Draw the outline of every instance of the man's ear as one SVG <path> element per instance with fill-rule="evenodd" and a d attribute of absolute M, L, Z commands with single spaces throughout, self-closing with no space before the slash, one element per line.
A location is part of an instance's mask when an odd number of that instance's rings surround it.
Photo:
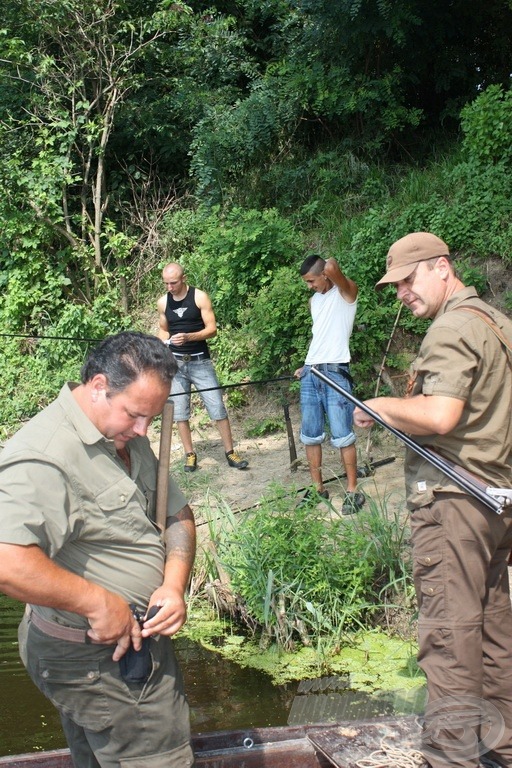
<path fill-rule="evenodd" d="M 437 260 L 435 267 L 437 270 L 441 278 L 446 279 L 450 275 L 451 271 L 451 263 L 445 256 L 440 256 Z"/>
<path fill-rule="evenodd" d="M 91 398 L 93 402 L 97 402 L 100 396 L 106 396 L 108 389 L 108 383 L 105 375 L 100 373 L 92 378 L 89 383 L 91 391 Z"/>

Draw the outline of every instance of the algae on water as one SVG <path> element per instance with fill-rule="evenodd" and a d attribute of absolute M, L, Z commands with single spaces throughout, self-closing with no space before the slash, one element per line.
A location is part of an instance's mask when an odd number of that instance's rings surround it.
<path fill-rule="evenodd" d="M 350 642 L 335 654 L 323 653 L 321 648 L 301 647 L 293 652 L 285 652 L 272 645 L 263 651 L 256 641 L 241 634 L 233 634 L 225 622 L 210 620 L 204 623 L 199 615 L 192 612 L 183 633 L 199 642 L 205 647 L 242 666 L 257 669 L 268 674 L 276 685 L 331 675 L 342 676 L 346 681 L 346 688 L 367 692 L 418 689 L 423 687 L 425 682 L 423 674 L 416 664 L 416 646 L 412 642 L 389 636 L 378 630 L 355 633 Z"/>

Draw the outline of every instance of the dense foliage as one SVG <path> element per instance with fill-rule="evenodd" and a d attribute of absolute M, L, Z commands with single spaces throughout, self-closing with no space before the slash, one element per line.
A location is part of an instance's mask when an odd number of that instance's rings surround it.
<path fill-rule="evenodd" d="M 290 506 L 289 496 L 274 490 L 232 527 L 222 531 L 216 539 L 221 565 L 230 576 L 231 587 L 239 603 L 238 614 L 251 628 L 260 630 L 265 641 L 289 649 L 301 644 L 332 652 L 339 648 L 347 634 L 363 626 L 370 626 L 381 618 L 386 607 L 397 602 L 404 608 L 411 609 L 412 585 L 409 560 L 405 551 L 406 525 L 388 512 L 385 499 L 378 504 L 370 499 L 367 509 L 355 518 L 344 518 L 327 514 L 323 505 Z"/>
<path fill-rule="evenodd" d="M 308 250 L 336 256 L 360 287 L 358 325 L 352 344 L 359 386 L 368 387 L 397 313 L 392 292 L 376 298 L 373 289 L 390 242 L 410 230 L 428 228 L 445 238 L 460 257 L 463 270 L 483 284 L 477 261 L 493 253 L 508 262 L 511 254 L 510 45 L 512 38 L 512 10 L 507 0 L 492 0 L 484 6 L 417 0 L 221 0 L 217 2 L 137 0 L 4 1 L 0 15 L 0 289 L 0 319 L 5 341 L 0 415 L 5 434 L 55 394 L 65 377 L 76 376 L 89 340 L 132 325 L 148 330 L 154 325 L 162 264 L 171 259 L 184 262 L 191 280 L 212 293 L 220 331 L 214 346 L 222 377 L 271 377 L 299 366 L 309 339 L 308 296 L 297 269 Z M 409 317 L 400 321 L 405 330 L 418 330 Z"/>

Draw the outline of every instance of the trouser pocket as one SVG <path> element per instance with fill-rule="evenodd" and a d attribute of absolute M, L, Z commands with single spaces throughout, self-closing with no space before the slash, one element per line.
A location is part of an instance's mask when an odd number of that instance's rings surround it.
<path fill-rule="evenodd" d="M 93 731 L 100 731 L 111 725 L 110 709 L 101 678 L 99 661 L 95 659 L 86 659 L 78 661 L 49 659 L 42 658 L 38 660 L 34 681 L 43 693 L 61 713 L 77 724 Z"/>
<path fill-rule="evenodd" d="M 189 742 L 175 749 L 158 754 L 141 757 L 120 759 L 120 768 L 191 768 L 194 764 L 194 757 L 192 749 Z"/>

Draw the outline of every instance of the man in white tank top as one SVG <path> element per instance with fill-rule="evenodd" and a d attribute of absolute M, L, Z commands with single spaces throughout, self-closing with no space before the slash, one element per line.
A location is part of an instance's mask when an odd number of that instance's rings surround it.
<path fill-rule="evenodd" d="M 355 282 L 345 276 L 334 258 L 324 259 L 317 255 L 311 255 L 302 264 L 300 274 L 307 285 L 314 293 L 310 300 L 310 307 L 313 323 L 312 338 L 304 366 L 294 372 L 301 382 L 301 429 L 300 438 L 305 447 L 313 487 L 307 491 L 300 503 L 318 502 L 318 497 L 329 498 L 329 492 L 324 488 L 322 474 L 322 444 L 326 438 L 325 429 L 327 423 L 329 427 L 331 444 L 340 449 L 340 460 L 346 474 L 347 482 L 346 496 L 342 510 L 343 514 L 353 514 L 361 508 L 366 500 L 364 494 L 357 491 L 357 456 L 355 444 L 356 437 L 353 431 L 353 405 L 311 372 L 311 366 L 315 366 L 348 391 L 352 392 L 352 381 L 349 368 L 350 358 L 349 342 L 356 313 L 358 288 Z"/>

